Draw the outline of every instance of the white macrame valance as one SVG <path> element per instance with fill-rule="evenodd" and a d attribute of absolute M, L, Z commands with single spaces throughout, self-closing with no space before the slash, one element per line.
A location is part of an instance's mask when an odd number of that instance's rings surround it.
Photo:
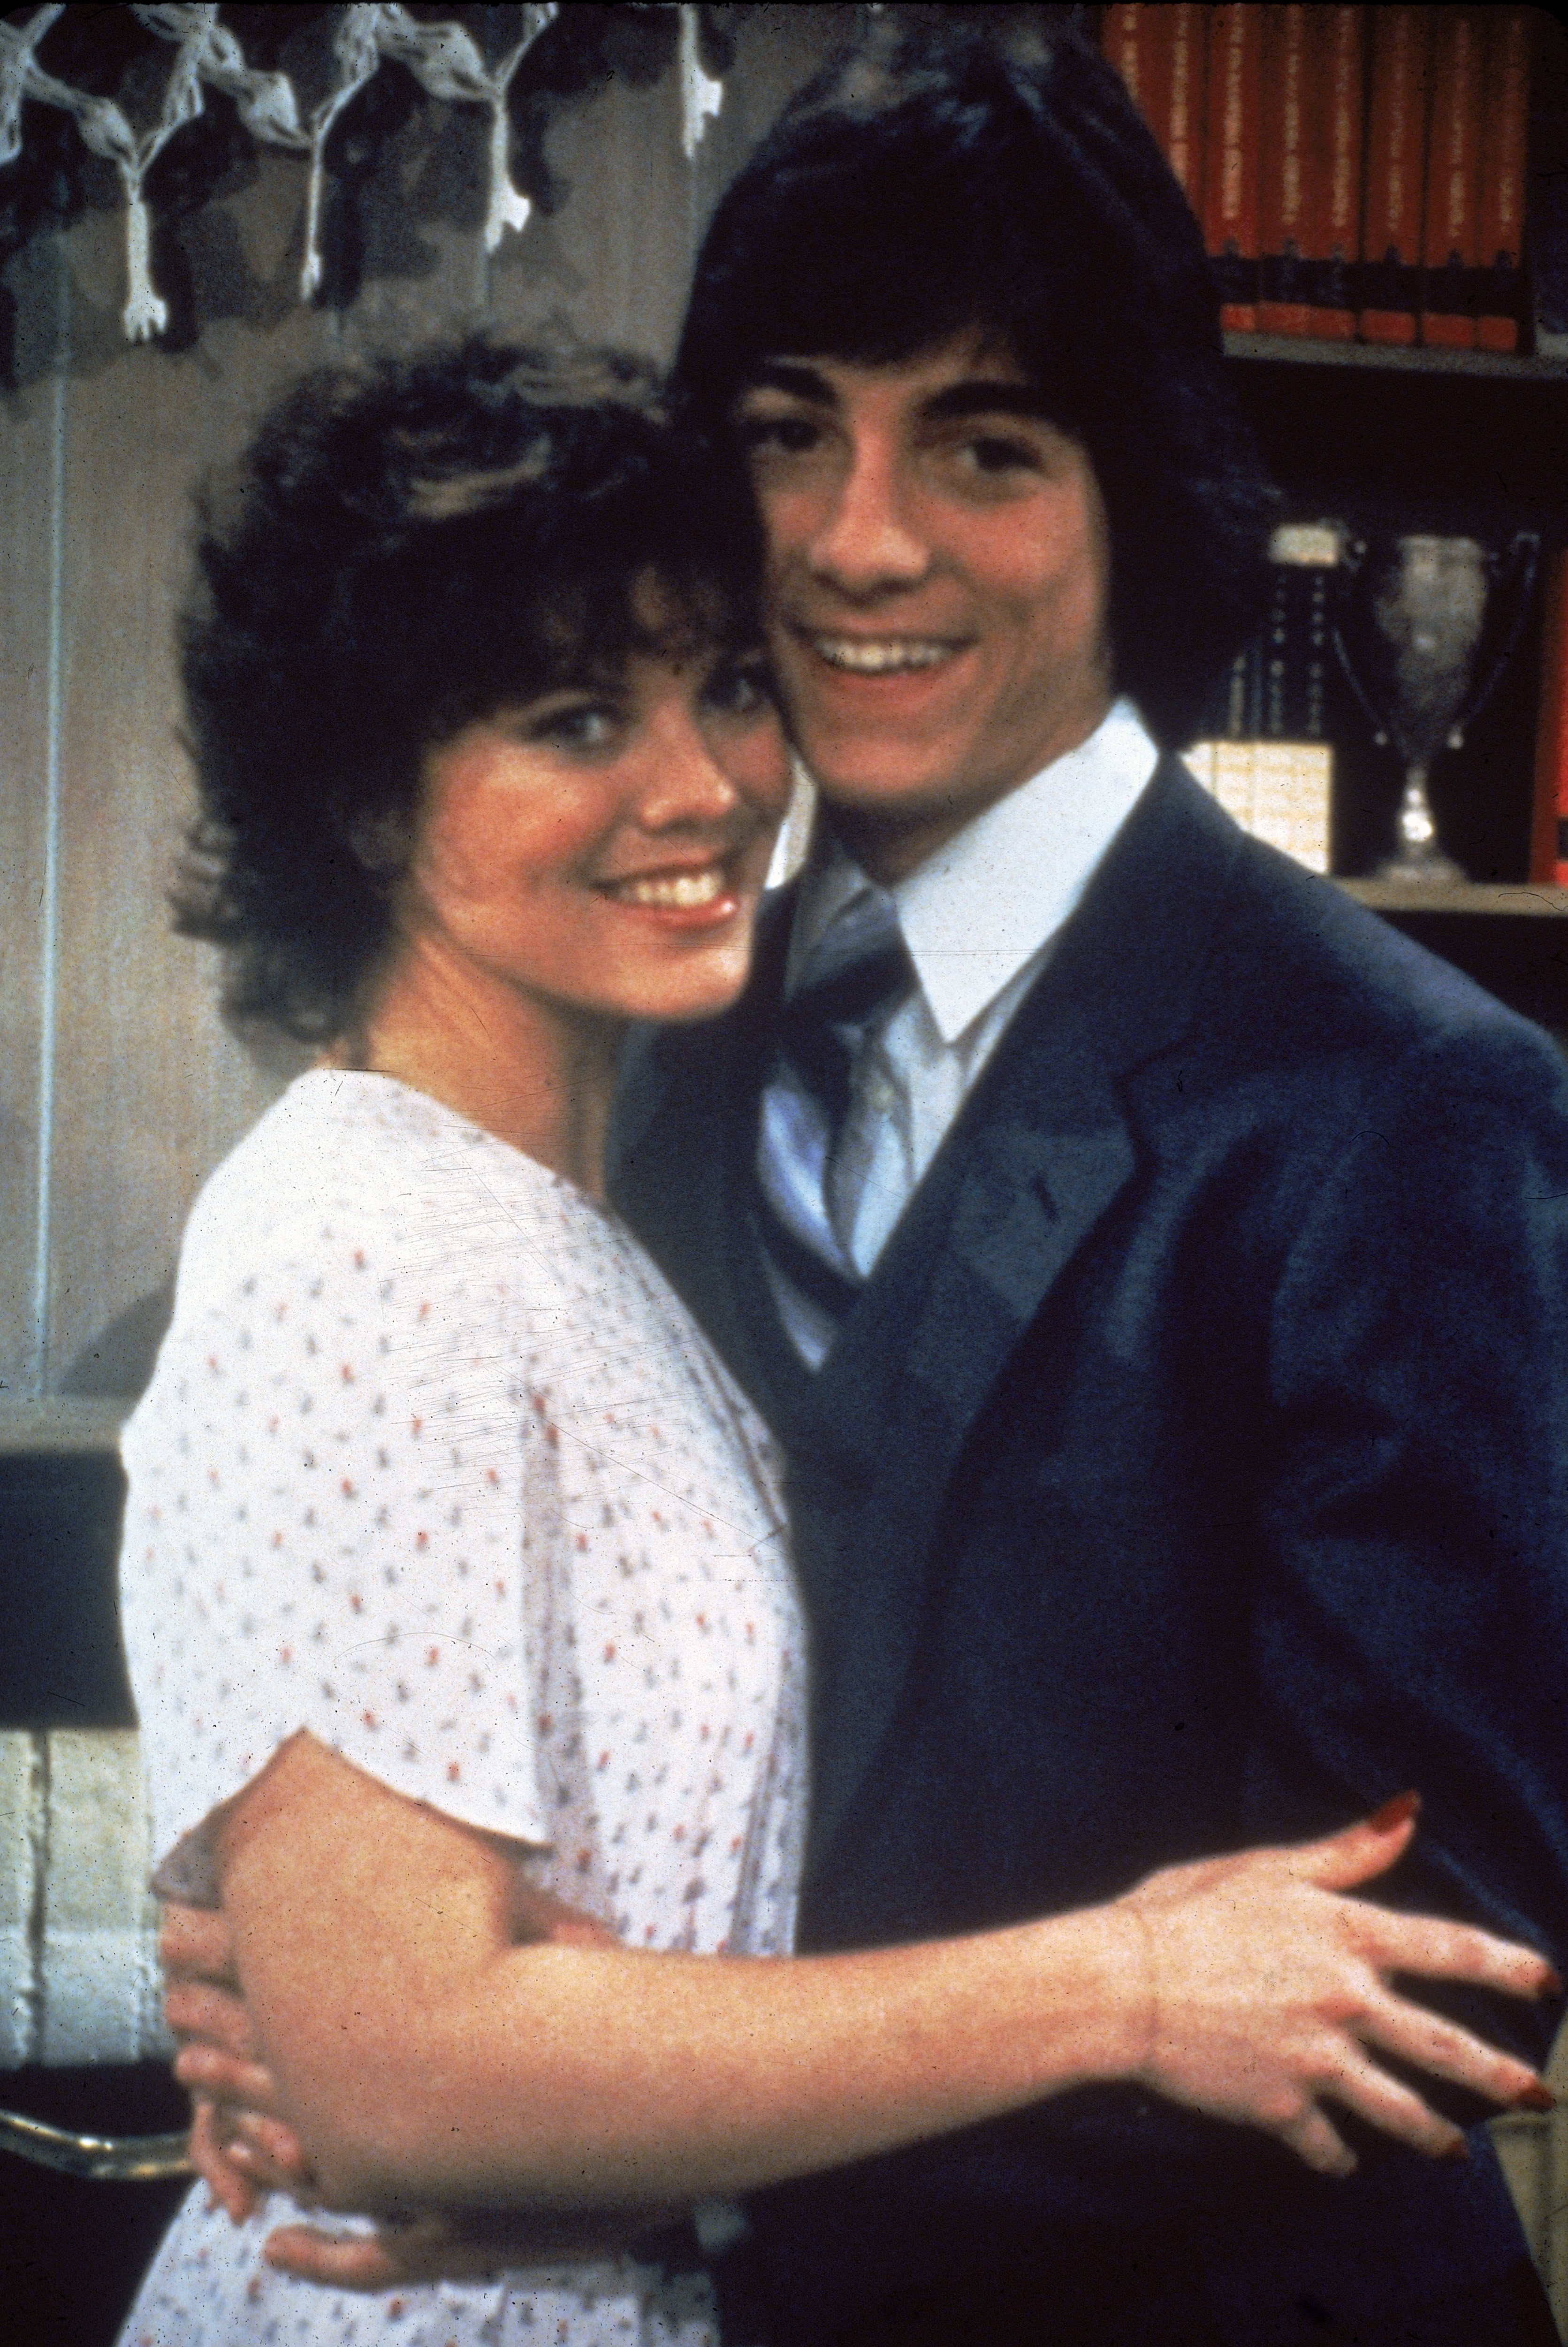
<path fill-rule="evenodd" d="M 495 66 L 487 66 L 477 43 L 461 23 L 418 20 L 395 0 L 360 0 L 333 11 L 329 87 L 306 111 L 288 75 L 248 66 L 235 34 L 219 21 L 218 5 L 133 5 L 130 14 L 175 49 L 158 119 L 138 132 L 117 102 L 73 88 L 42 69 L 36 53 L 45 34 L 64 12 L 59 5 L 40 5 L 20 26 L 0 22 L 0 169 L 22 154 L 22 102 L 32 99 L 69 112 L 87 148 L 117 167 L 126 197 L 127 299 L 122 317 L 127 338 L 143 342 L 166 327 L 169 313 L 151 278 L 149 221 L 142 187 L 148 169 L 172 137 L 203 112 L 203 85 L 227 93 L 252 138 L 308 156 L 301 299 L 312 300 L 322 282 L 321 233 L 326 140 L 341 112 L 390 57 L 408 69 L 429 96 L 440 101 L 483 106 L 489 112 L 488 191 L 482 241 L 487 254 L 497 251 L 507 231 L 525 228 L 531 205 L 511 179 L 508 91 L 521 62 L 560 10 L 553 0 L 519 8 L 519 35 Z M 702 68 L 697 6 L 679 5 L 682 146 L 690 161 L 722 102 L 722 85 Z"/>

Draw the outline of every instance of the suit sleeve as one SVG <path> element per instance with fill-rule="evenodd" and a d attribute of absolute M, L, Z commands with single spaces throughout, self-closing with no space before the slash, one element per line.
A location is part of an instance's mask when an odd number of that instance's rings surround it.
<path fill-rule="evenodd" d="M 1532 1030 L 1499 1019 L 1420 1044 L 1378 1088 L 1299 1219 L 1275 1297 L 1269 1351 L 1274 1455 L 1264 1464 L 1266 1574 L 1255 1622 L 1265 1806 L 1289 1784 L 1333 1786 L 1367 1803 L 1411 1784 L 1425 1801 L 1417 1860 L 1392 1891 L 1543 1946 L 1560 1965 L 1568 1951 L 1568 1067 Z M 1513 2014 L 1523 2045 L 1539 2055 L 1548 2021 Z"/>

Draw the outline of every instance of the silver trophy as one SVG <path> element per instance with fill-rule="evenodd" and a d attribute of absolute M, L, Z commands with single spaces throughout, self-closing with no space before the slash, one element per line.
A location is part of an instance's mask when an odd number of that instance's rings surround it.
<path fill-rule="evenodd" d="M 1377 878 L 1404 883 L 1453 884 L 1467 876 L 1440 848 L 1427 786 L 1431 762 L 1442 748 L 1462 747 L 1463 733 L 1489 700 L 1514 649 L 1525 616 L 1539 541 L 1522 532 L 1501 556 L 1471 538 L 1409 535 L 1376 541 L 1350 539 L 1345 548 L 1335 641 L 1341 663 L 1382 747 L 1392 743 L 1404 765 L 1404 789 L 1397 818 L 1398 847 L 1378 868 Z M 1489 611 L 1505 587 L 1512 620 L 1477 675 Z"/>

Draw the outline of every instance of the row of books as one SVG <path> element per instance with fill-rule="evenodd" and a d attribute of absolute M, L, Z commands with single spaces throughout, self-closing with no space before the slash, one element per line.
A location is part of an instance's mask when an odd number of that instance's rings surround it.
<path fill-rule="evenodd" d="M 1199 781 L 1245 829 L 1321 874 L 1329 870 L 1334 764 L 1329 716 L 1330 674 L 1335 659 L 1331 598 L 1344 538 L 1337 523 L 1281 526 L 1271 539 L 1272 579 L 1269 608 L 1260 633 L 1233 664 L 1211 733 L 1185 753 L 1186 762 Z"/>
<path fill-rule="evenodd" d="M 1233 664 L 1211 732 L 1184 754 L 1194 775 L 1245 829 L 1319 873 L 1330 871 L 1336 774 L 1333 734 L 1345 705 L 1336 651 L 1334 607 L 1346 539 L 1338 522 L 1282 526 L 1270 543 L 1273 569 L 1269 610 L 1257 637 Z M 1537 709 L 1529 876 L 1532 884 L 1568 887 L 1568 548 L 1546 555 L 1541 586 L 1541 673 Z"/>
<path fill-rule="evenodd" d="M 1540 10 L 1514 5 L 1129 5 L 1103 8 L 1101 44 L 1136 98 L 1203 223 L 1227 329 L 1298 336 L 1512 352 L 1521 348 L 1532 52 Z"/>

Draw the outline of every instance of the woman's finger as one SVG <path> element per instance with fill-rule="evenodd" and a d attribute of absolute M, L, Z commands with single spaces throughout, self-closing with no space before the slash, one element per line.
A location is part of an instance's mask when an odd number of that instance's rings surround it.
<path fill-rule="evenodd" d="M 1310 2168 L 1322 2174 L 1344 2177 L 1355 2172 L 1358 2159 L 1319 2106 L 1312 2102 L 1301 2115 L 1277 2128 L 1279 2138 Z"/>
<path fill-rule="evenodd" d="M 1294 1847 L 1285 1853 L 1294 1877 L 1330 1890 L 1349 1888 L 1371 1880 L 1389 1868 L 1405 1850 L 1413 1835 L 1420 1801 L 1415 1792 L 1406 1792 L 1396 1796 L 1370 1816 L 1330 1836 Z"/>
<path fill-rule="evenodd" d="M 1375 2064 L 1359 2047 L 1348 2049 L 1331 2078 L 1326 2080 L 1319 2090 L 1386 2134 L 1432 2157 L 1465 2157 L 1468 2147 L 1462 2131 L 1430 2108 L 1418 2094 Z"/>
<path fill-rule="evenodd" d="M 1472 1926 L 1428 1916 L 1409 1915 L 1357 1901 L 1348 1917 L 1360 1952 L 1381 1972 L 1457 1981 L 1522 1997 L 1545 1998 L 1562 1995 L 1562 1982 L 1551 1963 L 1536 1951 Z"/>
<path fill-rule="evenodd" d="M 1389 1991 L 1368 1999 L 1358 2024 L 1358 2034 L 1368 2044 L 1439 2078 L 1466 2088 L 1504 2107 L 1522 2103 L 1528 2107 L 1551 2108 L 1551 2096 L 1535 2072 L 1522 2061 L 1490 2045 L 1458 2024 Z"/>

